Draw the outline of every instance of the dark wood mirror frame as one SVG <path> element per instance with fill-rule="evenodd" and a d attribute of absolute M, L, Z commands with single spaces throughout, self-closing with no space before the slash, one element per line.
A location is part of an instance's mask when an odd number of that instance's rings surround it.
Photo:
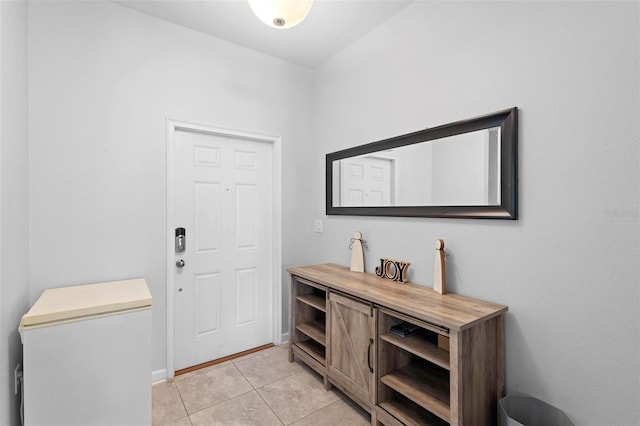
<path fill-rule="evenodd" d="M 499 219 L 517 220 L 517 148 L 518 130 L 517 107 L 479 117 L 455 122 L 391 138 L 331 153 L 326 155 L 326 215 L 382 216 L 462 218 Z M 464 205 L 442 206 L 438 205 L 408 206 L 346 207 L 333 206 L 333 161 L 428 141 L 433 141 L 443 138 L 499 126 L 501 130 L 500 157 L 500 184 L 501 196 L 499 205 Z"/>

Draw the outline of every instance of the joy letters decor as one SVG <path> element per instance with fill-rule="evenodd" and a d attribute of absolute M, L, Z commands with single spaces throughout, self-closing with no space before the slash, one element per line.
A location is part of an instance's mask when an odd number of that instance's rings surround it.
<path fill-rule="evenodd" d="M 409 267 L 410 262 L 399 261 L 385 258 L 380 258 L 380 265 L 376 267 L 375 271 L 377 276 L 386 278 L 395 281 L 402 283 L 406 282 L 406 273 Z"/>

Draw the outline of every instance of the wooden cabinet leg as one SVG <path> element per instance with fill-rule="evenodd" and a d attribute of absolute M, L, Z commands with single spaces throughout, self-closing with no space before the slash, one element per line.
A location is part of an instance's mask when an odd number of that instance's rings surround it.
<path fill-rule="evenodd" d="M 324 386 L 326 391 L 329 391 L 334 388 L 333 387 L 332 383 L 329 382 L 328 377 L 326 374 L 323 379 L 324 379 Z"/>
<path fill-rule="evenodd" d="M 289 344 L 288 349 L 288 360 L 289 362 L 293 362 L 294 360 L 294 355 L 293 351 L 292 344 Z"/>
<path fill-rule="evenodd" d="M 377 412 L 375 407 L 373 407 L 371 411 L 371 426 L 380 426 L 383 424 L 379 422 L 377 418 Z"/>

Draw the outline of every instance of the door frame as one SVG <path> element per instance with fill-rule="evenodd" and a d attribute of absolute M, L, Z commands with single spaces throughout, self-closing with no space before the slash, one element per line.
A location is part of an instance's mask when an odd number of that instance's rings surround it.
<path fill-rule="evenodd" d="M 175 228 L 174 207 L 174 148 L 175 132 L 179 130 L 246 139 L 270 144 L 272 156 L 272 179 L 273 197 L 272 246 L 273 253 L 272 274 L 272 304 L 273 322 L 272 327 L 273 343 L 277 345 L 281 344 L 282 338 L 282 223 L 281 196 L 281 137 L 270 135 L 200 124 L 168 118 L 166 128 L 166 195 L 167 199 L 166 222 L 166 292 L 166 378 L 171 380 L 174 376 L 174 314 L 174 287 L 174 232 Z"/>

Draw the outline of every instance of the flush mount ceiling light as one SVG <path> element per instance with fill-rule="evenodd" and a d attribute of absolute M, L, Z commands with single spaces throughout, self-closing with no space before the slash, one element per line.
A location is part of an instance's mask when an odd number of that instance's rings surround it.
<path fill-rule="evenodd" d="M 272 27 L 282 29 L 290 28 L 300 23 L 308 14 L 312 6 L 313 0 L 248 0 L 250 7 L 258 18 L 266 24 Z"/>

